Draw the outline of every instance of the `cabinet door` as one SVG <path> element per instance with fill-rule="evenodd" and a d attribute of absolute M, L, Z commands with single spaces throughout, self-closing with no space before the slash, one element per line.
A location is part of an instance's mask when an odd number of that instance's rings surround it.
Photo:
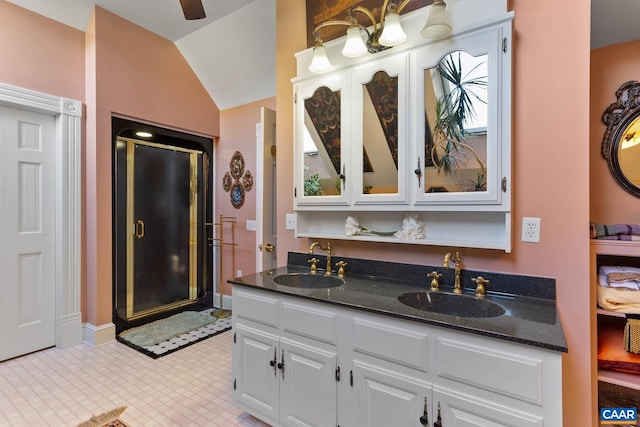
<path fill-rule="evenodd" d="M 355 421 L 354 425 L 365 427 L 416 427 L 430 425 L 434 420 L 431 408 L 431 386 L 426 382 L 392 371 L 355 360 L 353 364 L 353 385 L 355 396 L 355 404 L 354 413 Z M 427 416 L 429 424 L 425 423 Z"/>
<path fill-rule="evenodd" d="M 353 79 L 351 108 L 352 136 L 350 140 L 352 164 L 351 171 L 353 184 L 352 193 L 354 204 L 408 204 L 407 189 L 408 173 L 407 169 L 408 127 L 408 55 L 404 53 L 399 55 L 389 56 L 357 66 L 353 71 Z"/>
<path fill-rule="evenodd" d="M 280 374 L 277 367 L 278 347 L 278 338 L 274 336 L 245 326 L 237 323 L 235 327 L 236 338 L 234 359 L 234 373 L 236 385 L 233 395 L 233 403 L 250 412 L 260 414 L 274 420 L 279 419 L 279 378 Z"/>
<path fill-rule="evenodd" d="M 280 360 L 285 361 L 279 373 L 282 381 L 280 391 L 281 404 L 280 411 L 281 417 L 280 422 L 286 426 L 335 427 L 337 423 L 337 385 L 336 378 L 337 358 L 336 353 L 323 350 L 285 339 L 281 339 L 280 346 Z"/>
<path fill-rule="evenodd" d="M 420 49 L 413 53 L 417 102 L 415 110 L 415 156 L 409 163 L 418 166 L 413 177 L 416 205 L 505 205 L 505 210 L 509 210 L 510 162 L 510 46 L 506 48 L 510 34 L 510 23 L 477 31 Z"/>
<path fill-rule="evenodd" d="M 350 164 L 346 158 L 348 154 L 348 140 L 350 121 L 348 117 L 349 88 L 347 84 L 348 72 L 325 74 L 320 78 L 300 82 L 295 85 L 294 160 L 295 199 L 297 208 L 307 205 L 316 206 L 328 205 L 326 206 L 345 205 L 349 202 L 349 192 L 352 184 L 347 177 L 350 173 Z"/>
<path fill-rule="evenodd" d="M 433 403 L 437 416 L 438 404 L 440 408 L 443 426 L 451 427 L 540 427 L 544 425 L 541 417 L 516 410 L 512 408 L 473 396 L 434 386 L 433 397 Z"/>

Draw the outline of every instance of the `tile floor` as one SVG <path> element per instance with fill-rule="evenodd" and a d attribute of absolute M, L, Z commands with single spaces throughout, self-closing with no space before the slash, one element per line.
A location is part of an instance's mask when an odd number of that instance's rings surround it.
<path fill-rule="evenodd" d="M 96 348 L 82 345 L 63 350 L 52 348 L 0 363 L 0 427 L 74 426 L 90 417 L 120 406 L 128 406 L 120 418 L 134 427 L 190 427 L 265 426 L 267 425 L 234 407 L 231 402 L 232 385 L 231 364 L 232 332 L 227 331 L 155 360 L 115 341 Z"/>

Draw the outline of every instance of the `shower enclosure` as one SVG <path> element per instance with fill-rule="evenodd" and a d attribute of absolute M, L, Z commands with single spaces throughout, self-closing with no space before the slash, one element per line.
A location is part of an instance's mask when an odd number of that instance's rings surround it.
<path fill-rule="evenodd" d="M 213 173 L 209 166 L 214 142 L 210 139 L 113 117 L 112 122 L 114 155 L 113 180 L 114 256 L 113 319 L 117 332 L 186 310 L 199 310 L 213 306 L 212 279 L 212 202 L 210 184 Z"/>

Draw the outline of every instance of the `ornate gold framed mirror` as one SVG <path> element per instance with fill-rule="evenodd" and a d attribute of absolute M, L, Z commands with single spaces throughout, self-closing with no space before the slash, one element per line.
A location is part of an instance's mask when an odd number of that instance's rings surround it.
<path fill-rule="evenodd" d="M 614 179 L 625 191 L 634 196 L 640 198 L 640 81 L 629 81 L 622 84 L 615 93 L 616 101 L 607 107 L 602 116 L 602 120 L 607 127 L 602 141 L 601 154 L 608 164 L 609 169 Z"/>

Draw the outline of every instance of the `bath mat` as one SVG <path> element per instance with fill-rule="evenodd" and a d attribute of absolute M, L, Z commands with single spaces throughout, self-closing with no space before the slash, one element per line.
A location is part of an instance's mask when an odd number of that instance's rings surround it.
<path fill-rule="evenodd" d="M 118 336 L 117 340 L 153 358 L 164 356 L 190 345 L 231 329 L 231 318 L 218 319 L 212 316 L 209 311 L 200 312 L 186 311 L 167 318 L 121 332 Z"/>
<path fill-rule="evenodd" d="M 77 427 L 130 427 L 130 426 L 118 418 L 126 408 L 126 406 L 124 406 L 96 416 L 93 416 L 88 420 L 78 425 Z"/>

